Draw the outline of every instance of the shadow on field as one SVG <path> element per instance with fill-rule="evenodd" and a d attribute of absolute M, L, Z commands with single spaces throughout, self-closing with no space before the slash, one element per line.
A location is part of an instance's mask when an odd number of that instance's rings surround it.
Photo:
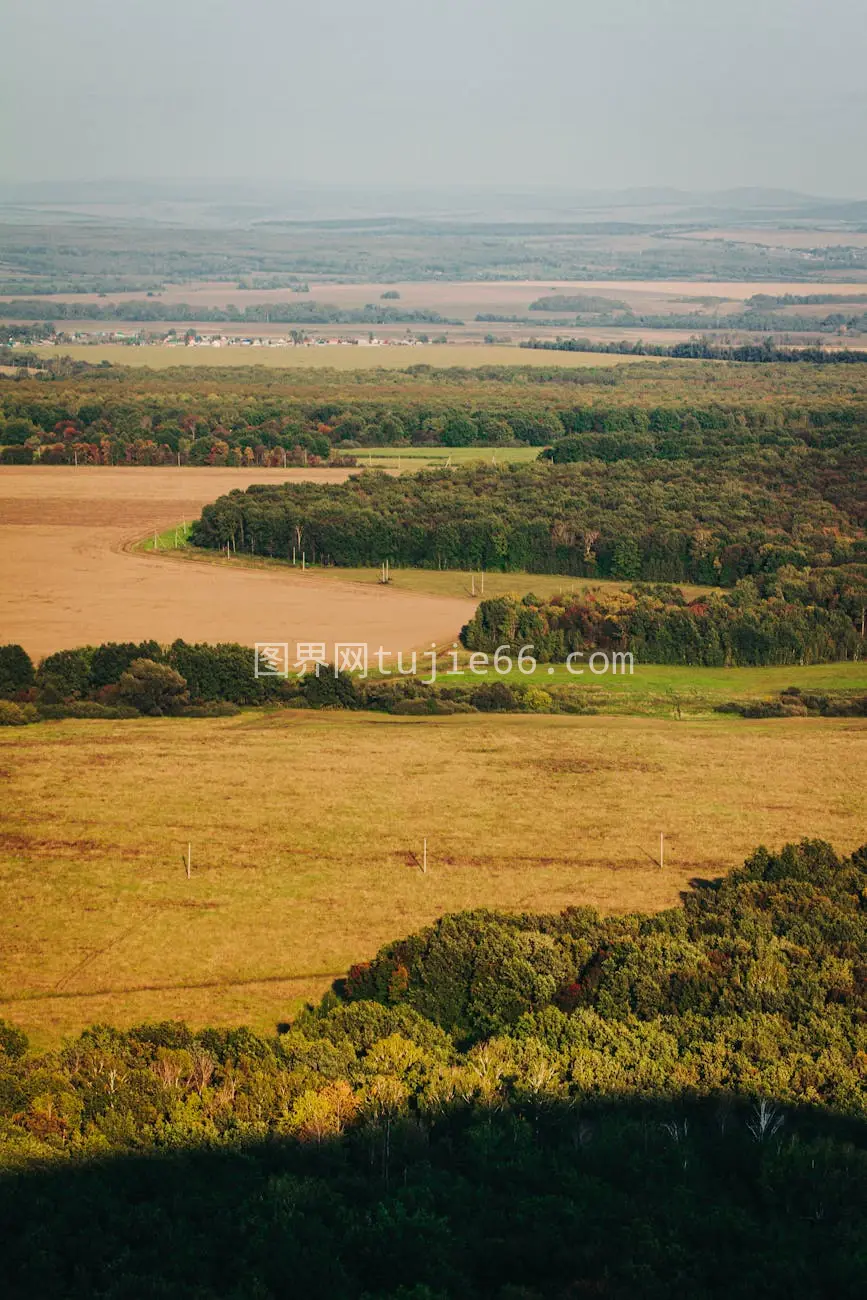
<path fill-rule="evenodd" d="M 285 1138 L 210 1147 L 200 1118 L 194 1125 L 198 1147 L 76 1161 L 61 1154 L 56 1165 L 0 1177 L 0 1215 L 6 1240 L 0 1259 L 0 1293 L 12 1300 L 111 1300 L 297 1297 L 311 1300 L 533 1299 L 759 1297 L 764 1300 L 862 1296 L 867 1282 L 867 1125 L 815 1109 L 752 1104 L 723 1097 L 704 1101 L 628 1102 L 610 1098 L 578 1106 L 552 1101 L 508 1111 L 463 1106 L 444 1110 L 434 1118 L 380 1116 L 322 1144 Z M 164 1135 L 167 1148 L 191 1141 L 180 1115 Z M 118 1145 L 135 1138 L 118 1130 Z"/>
<path fill-rule="evenodd" d="M 6 998 L 0 1004 L 22 1004 L 58 1000 L 85 1000 L 97 998 L 123 996 L 144 993 L 174 992 L 192 990 L 225 989 L 274 984 L 285 984 L 338 979 L 343 972 L 313 972 L 230 978 L 219 977 L 197 981 L 170 982 L 130 985 L 120 987 L 108 986 L 81 991 L 68 989 L 60 982 L 53 989 L 30 992 L 20 996 Z M 85 963 L 81 963 L 64 980 L 79 972 Z"/>

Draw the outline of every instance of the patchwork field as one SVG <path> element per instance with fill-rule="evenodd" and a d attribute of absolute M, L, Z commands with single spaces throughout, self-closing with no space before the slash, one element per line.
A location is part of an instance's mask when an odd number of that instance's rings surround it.
<path fill-rule="evenodd" d="M 482 575 L 456 571 L 392 569 L 389 588 L 382 587 L 376 569 L 309 569 L 305 574 L 283 562 L 237 556 L 229 560 L 212 552 L 172 550 L 176 525 L 191 521 L 205 504 L 226 491 L 252 482 L 307 478 L 339 481 L 347 470 L 245 470 L 204 468 L 14 467 L 0 467 L 0 573 L 5 598 L 0 640 L 20 642 L 34 658 L 74 645 L 140 638 L 238 641 L 359 640 L 397 650 L 451 644 L 481 597 L 532 590 L 540 597 L 597 584 L 567 576 L 489 573 Z M 686 711 L 701 711 L 724 699 L 763 696 L 791 684 L 817 689 L 867 690 L 867 665 L 858 663 L 782 669 L 688 669 L 641 665 L 634 676 L 579 682 L 557 665 L 550 684 L 570 683 L 591 690 L 605 708 L 671 713 L 673 691 Z M 490 449 L 412 449 L 405 454 L 404 469 L 440 462 L 450 454 L 456 462 L 489 457 Z M 394 449 L 372 449 L 372 463 L 396 470 Z M 497 449 L 498 460 L 526 459 L 527 449 Z M 683 585 L 688 596 L 703 589 Z M 154 532 L 161 549 L 153 553 Z"/>
<path fill-rule="evenodd" d="M 613 910 L 666 907 L 692 876 L 713 876 L 738 863 L 759 841 L 774 846 L 803 835 L 826 837 L 845 851 L 864 839 L 867 724 L 849 719 L 764 722 L 467 715 L 434 720 L 286 711 L 218 720 L 140 720 L 125 723 L 67 722 L 0 731 L 0 796 L 3 813 L 0 1012 L 45 1043 L 99 1020 L 121 1025 L 180 1016 L 194 1024 L 247 1022 L 268 1029 L 383 942 L 454 909 L 481 906 L 545 910 L 586 903 Z M 182 858 L 192 842 L 192 878 L 187 881 Z M 665 868 L 657 863 L 660 831 L 666 835 Z M 427 837 L 429 870 L 420 872 L 423 838 Z"/>
<path fill-rule="evenodd" d="M 52 723 L 0 730 L 0 1013 L 46 1044 L 97 1020 L 125 1024 L 171 1017 L 270 1028 L 383 942 L 451 910 L 480 906 L 543 910 L 584 902 L 612 910 L 666 907 L 690 878 L 725 872 L 761 841 L 775 846 L 801 835 L 824 836 L 844 851 L 864 839 L 864 721 L 799 719 L 753 723 L 708 713 L 720 699 L 769 693 L 794 683 L 819 689 L 865 689 L 867 673 L 860 663 L 800 669 L 685 669 L 637 666 L 634 676 L 581 681 L 601 716 L 463 715 L 427 719 L 323 712 L 248 712 L 235 718 Z M 450 643 L 482 593 L 470 574 L 396 570 L 387 589 L 370 570 L 307 572 L 133 549 L 143 536 L 173 527 L 233 485 L 302 476 L 301 470 L 3 468 L 0 472 L 0 573 L 6 598 L 1 640 L 22 642 L 34 654 L 103 639 L 362 640 L 397 647 Z M 532 588 L 543 594 L 563 584 L 561 578 L 487 574 L 486 592 Z M 192 844 L 192 879 L 187 881 L 182 856 Z M 658 867 L 659 833 L 666 836 L 665 866 Z M 347 471 L 312 471 L 307 476 L 342 478 Z M 429 871 L 420 871 L 423 840 L 427 839 Z M 575 681 L 558 665 L 550 681 Z"/>
<path fill-rule="evenodd" d="M 705 715 L 725 701 L 767 698 L 792 685 L 804 691 L 867 693 L 867 661 L 805 665 L 722 668 L 635 663 L 631 673 L 571 673 L 564 664 L 539 663 L 531 679 L 538 686 L 570 686 L 586 703 L 606 714 L 625 712 L 651 716 Z M 567 575 L 489 572 L 484 575 L 467 571 L 391 568 L 389 590 L 478 602 L 480 598 L 532 592 L 543 598 L 566 592 L 575 594 L 592 587 L 629 588 L 630 582 L 577 578 Z M 264 571 L 295 573 L 287 561 L 234 555 L 230 559 L 221 553 L 180 545 L 177 531 L 172 527 L 153 539 L 143 539 L 135 548 L 160 560 L 260 574 Z M 470 673 L 467 653 L 459 649 L 454 659 L 455 638 L 442 642 L 437 672 L 440 684 L 470 684 L 485 677 L 515 683 L 528 682 L 531 678 L 515 666 L 509 673 L 499 673 L 493 668 Z M 382 590 L 380 568 L 317 568 L 308 571 L 308 578 L 336 587 L 342 595 L 348 586 Z M 683 583 L 680 587 L 689 598 L 716 589 Z M 419 676 L 430 674 L 428 658 L 420 659 Z M 451 677 L 456 662 L 460 671 Z"/>
<path fill-rule="evenodd" d="M 196 516 L 203 505 L 236 486 L 305 477 L 339 481 L 348 475 L 346 470 L 262 470 L 80 467 L 1 467 L 0 472 L 0 579 L 4 594 L 1 640 L 21 643 L 34 658 L 72 645 L 153 637 L 165 644 L 175 639 L 225 641 L 364 640 L 398 649 L 450 640 L 472 612 L 472 601 L 354 584 L 335 587 L 314 574 L 278 570 L 246 572 L 226 566 L 197 571 L 159 557 L 139 555 L 128 549 L 135 540 Z"/>
<path fill-rule="evenodd" d="M 641 316 L 688 315 L 706 310 L 723 317 L 743 312 L 745 300 L 757 293 L 774 295 L 823 293 L 849 297 L 865 292 L 867 281 L 854 279 L 844 282 L 694 279 L 675 280 L 498 280 L 371 282 L 354 283 L 310 282 L 308 294 L 294 296 L 289 289 L 241 288 L 232 283 L 169 284 L 151 294 L 152 303 L 168 309 L 174 303 L 202 311 L 267 304 L 325 303 L 345 311 L 380 305 L 407 312 L 432 311 L 454 324 L 429 322 L 379 324 L 300 324 L 314 338 L 366 339 L 370 331 L 394 344 L 408 335 L 445 336 L 449 342 L 416 348 L 382 347 L 167 348 L 162 346 L 131 347 L 96 341 L 80 351 L 78 345 L 62 345 L 63 354 L 95 363 L 104 361 L 160 367 L 182 364 L 253 364 L 272 366 L 331 366 L 342 369 L 379 367 L 393 369 L 421 363 L 436 366 L 471 366 L 505 364 L 553 364 L 550 355 L 513 351 L 521 340 L 562 335 L 588 337 L 600 342 L 636 342 L 672 344 L 690 339 L 695 329 L 610 326 L 592 322 L 574 326 L 574 310 L 531 311 L 531 304 L 539 298 L 583 294 L 610 301 L 612 312 L 625 305 Z M 162 335 L 172 324 L 181 333 L 192 327 L 207 337 L 224 334 L 286 339 L 290 323 L 196 321 L 185 311 L 184 319 L 144 322 L 145 334 Z M 140 326 L 125 320 L 80 319 L 66 322 L 65 329 L 93 338 L 115 331 L 134 333 Z M 631 357 L 559 353 L 556 365 L 618 365 Z M 691 232 L 689 244 L 740 237 L 752 248 L 751 232 Z M 821 239 L 824 232 L 777 232 L 796 241 L 791 247 L 813 247 L 809 239 Z M 109 294 L 112 303 L 142 301 L 141 291 Z M 107 300 L 96 294 L 80 294 L 74 299 L 79 306 L 90 301 L 104 307 Z M 68 299 L 66 294 L 42 295 L 47 312 L 51 303 Z M 396 291 L 398 299 L 383 303 L 382 294 Z M 477 316 L 498 316 L 498 321 L 477 320 Z M 777 247 L 773 233 L 764 241 Z M 825 315 L 831 308 L 825 305 L 816 312 Z M 0 294 L 0 303 L 16 297 Z M 42 354 L 57 355 L 51 345 Z"/>

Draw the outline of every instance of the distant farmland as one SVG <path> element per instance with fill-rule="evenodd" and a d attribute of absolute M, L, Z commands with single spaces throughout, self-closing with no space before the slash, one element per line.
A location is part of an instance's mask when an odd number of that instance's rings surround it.
<path fill-rule="evenodd" d="M 526 366 L 607 367 L 635 361 L 648 361 L 647 357 L 606 354 L 536 352 L 511 346 L 450 344 L 412 347 L 395 346 L 375 347 L 344 345 L 265 347 L 169 347 L 158 345 L 130 346 L 122 344 L 39 346 L 33 350 L 44 356 L 68 356 L 95 364 L 105 360 L 117 365 L 143 366 L 162 369 L 174 366 L 259 365 L 271 368 L 326 367 L 345 370 L 378 368 L 395 370 L 421 364 L 437 367 Z M 342 327 L 344 333 L 359 333 L 359 328 Z M 249 327 L 256 335 L 264 332 L 261 327 Z M 219 327 L 211 325 L 206 328 L 215 333 Z"/>
<path fill-rule="evenodd" d="M 383 291 L 391 290 L 401 295 L 393 306 L 411 310 L 431 308 L 446 317 L 459 317 L 470 322 L 477 313 L 527 314 L 532 301 L 551 294 L 584 294 L 626 301 L 635 312 L 666 312 L 703 296 L 730 302 L 732 311 L 755 293 L 807 295 L 818 292 L 844 295 L 866 291 L 864 279 L 841 282 L 696 279 L 664 280 L 551 280 L 421 281 L 339 283 L 310 280 L 308 293 L 296 296 L 287 289 L 245 288 L 226 282 L 171 284 L 154 293 L 151 301 L 220 307 L 231 303 L 242 309 L 252 304 L 315 300 L 351 309 L 380 303 Z M 822 232 L 768 232 L 761 242 L 815 246 L 825 238 Z M 141 290 L 107 294 L 76 294 L 76 303 L 99 303 L 143 300 Z M 683 236 L 694 241 L 723 238 L 748 239 L 754 231 L 696 231 Z M 856 244 L 867 240 L 867 235 L 838 235 L 825 241 Z M 68 293 L 41 295 L 47 305 L 70 298 Z M 23 294 L 0 294 L 0 299 L 21 298 Z M 419 325 L 418 330 L 436 331 L 438 327 Z"/>

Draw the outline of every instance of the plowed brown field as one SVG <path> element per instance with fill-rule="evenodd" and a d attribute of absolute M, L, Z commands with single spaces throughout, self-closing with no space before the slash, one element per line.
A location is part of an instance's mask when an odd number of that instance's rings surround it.
<path fill-rule="evenodd" d="M 72 467 L 3 467 L 0 471 L 0 643 L 19 642 L 35 658 L 74 645 L 153 638 L 164 644 L 176 639 L 249 643 L 260 641 L 301 642 L 362 641 L 394 651 L 453 640 L 475 606 L 471 601 L 319 579 L 313 573 L 263 572 L 183 564 L 171 558 L 139 554 L 128 549 L 135 539 L 197 516 L 202 506 L 229 490 L 255 482 L 309 479 L 340 481 L 347 471 Z"/>

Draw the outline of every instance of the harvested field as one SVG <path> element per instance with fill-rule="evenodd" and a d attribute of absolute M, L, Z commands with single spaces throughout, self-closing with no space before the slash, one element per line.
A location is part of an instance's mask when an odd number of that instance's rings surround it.
<path fill-rule="evenodd" d="M 605 910 L 654 909 L 673 904 L 691 877 L 714 877 L 738 863 L 757 845 L 820 835 L 847 852 L 865 838 L 864 721 L 799 719 L 764 722 L 480 714 L 428 719 L 285 711 L 217 720 L 159 719 L 108 723 L 71 721 L 0 731 L 0 799 L 3 807 L 0 1014 L 47 1043 L 90 1023 L 186 1018 L 191 1024 L 247 1022 L 267 1030 L 380 945 L 451 910 L 481 906 L 542 911 L 589 903 Z M 427 836 L 429 871 L 422 876 L 417 860 Z M 186 880 L 182 857 L 192 841 L 192 880 Z M 666 833 L 665 867 L 656 861 L 660 830 Z"/>
<path fill-rule="evenodd" d="M 463 325 L 415 324 L 409 327 L 416 336 L 445 334 L 449 343 L 414 347 L 225 347 L 221 348 L 133 347 L 103 343 L 62 347 L 62 354 L 89 361 L 160 367 L 183 364 L 258 364 L 273 367 L 322 365 L 343 369 L 404 368 L 417 363 L 435 366 L 552 365 L 551 354 L 517 351 L 516 344 L 531 337 L 552 338 L 559 334 L 605 342 L 677 343 L 689 339 L 695 331 L 597 325 L 556 325 L 555 321 L 574 319 L 574 311 L 530 311 L 530 303 L 543 296 L 585 294 L 626 304 L 638 315 L 681 315 L 712 306 L 716 314 L 738 314 L 752 294 L 856 294 L 867 290 L 867 282 L 792 282 L 687 280 L 600 280 L 552 281 L 440 281 L 385 283 L 310 283 L 310 294 L 295 296 L 286 289 L 238 289 L 236 285 L 212 283 L 167 286 L 153 296 L 164 306 L 179 302 L 203 309 L 233 305 L 241 309 L 255 304 L 317 301 L 346 310 L 381 304 L 381 294 L 390 288 L 401 295 L 393 306 L 409 311 L 432 310 Z M 223 323 L 185 320 L 173 322 L 180 332 L 191 326 L 206 337 L 224 334 L 287 338 L 290 323 Z M 360 324 L 303 325 L 310 336 L 366 341 L 370 326 Z M 622 364 L 636 358 L 603 354 L 559 353 L 555 364 L 573 366 Z M 80 320 L 67 322 L 66 328 L 96 338 L 117 329 L 129 329 L 130 321 Z M 405 322 L 374 326 L 377 337 L 395 342 L 406 337 Z M 529 324 L 476 321 L 476 315 L 516 316 Z M 172 322 L 148 322 L 144 326 L 146 334 L 163 334 Z M 141 292 L 110 294 L 111 302 L 142 300 Z M 106 302 L 94 294 L 77 295 L 75 302 Z M 69 298 L 61 294 L 44 296 L 45 305 Z M 696 240 L 709 237 L 708 232 L 694 232 Z M 43 355 L 56 355 L 56 349 L 47 347 Z M 483 343 L 489 334 L 497 343 Z"/>
<path fill-rule="evenodd" d="M 865 282 L 794 282 L 686 280 L 568 280 L 541 281 L 410 281 L 391 283 L 350 283 L 310 282 L 308 294 L 294 295 L 287 289 L 239 289 L 232 283 L 209 283 L 169 285 L 152 296 L 160 304 L 182 303 L 207 307 L 224 307 L 231 303 L 241 309 L 253 304 L 316 301 L 347 308 L 361 308 L 368 304 L 380 304 L 383 291 L 395 290 L 401 298 L 389 305 L 405 310 L 434 309 L 444 316 L 471 320 L 476 313 L 526 314 L 532 301 L 556 291 L 565 295 L 579 293 L 625 301 L 636 311 L 665 312 L 685 299 L 703 296 L 720 297 L 741 301 L 756 293 L 791 294 L 864 292 Z M 791 246 L 808 247 L 848 242 L 861 245 L 867 236 L 822 232 L 695 231 L 683 237 L 694 240 L 725 239 L 772 244 L 795 242 Z M 110 302 L 142 301 L 142 292 L 110 293 Z M 96 294 L 75 295 L 75 302 L 105 304 L 106 299 Z M 414 332 L 438 332 L 439 326 L 420 323 L 413 327 Z M 69 300 L 69 294 L 43 295 L 45 303 Z M 100 322 L 99 328 L 124 327 L 124 322 Z M 307 326 L 311 333 L 329 332 L 330 326 Z M 0 301 L 9 301 L 21 295 L 0 294 Z M 243 324 L 225 326 L 233 332 L 240 332 Z M 545 313 L 534 313 L 542 325 Z M 246 327 L 259 334 L 259 324 Z"/>
<path fill-rule="evenodd" d="M 0 472 L 0 574 L 5 599 L 0 641 L 21 643 L 34 658 L 75 645 L 153 637 L 164 644 L 174 639 L 221 641 L 363 641 L 397 650 L 450 641 L 475 608 L 472 601 L 370 586 L 342 584 L 284 570 L 252 571 L 215 566 L 204 569 L 131 552 L 127 547 L 144 535 L 196 517 L 202 506 L 234 487 L 303 478 L 338 481 L 348 476 L 345 470 L 240 470 L 207 468 L 1 467 Z"/>

